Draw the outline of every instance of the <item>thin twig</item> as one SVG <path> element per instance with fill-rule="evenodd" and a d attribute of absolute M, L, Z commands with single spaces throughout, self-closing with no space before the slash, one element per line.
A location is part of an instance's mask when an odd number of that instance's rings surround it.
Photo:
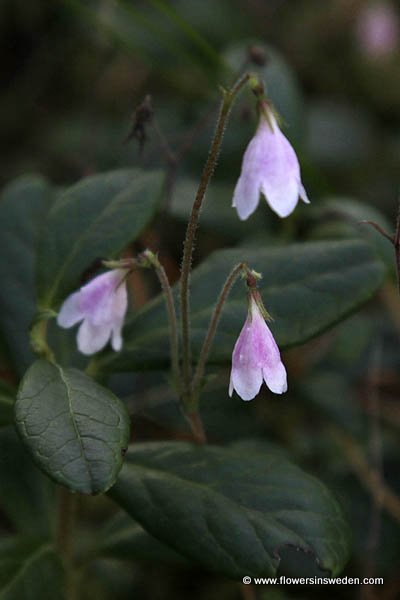
<path fill-rule="evenodd" d="M 372 226 L 374 228 L 383 236 L 387 239 L 393 244 L 395 244 L 395 237 L 386 232 L 382 227 L 373 221 L 367 220 L 363 220 L 358 223 L 363 224 L 368 224 Z"/>

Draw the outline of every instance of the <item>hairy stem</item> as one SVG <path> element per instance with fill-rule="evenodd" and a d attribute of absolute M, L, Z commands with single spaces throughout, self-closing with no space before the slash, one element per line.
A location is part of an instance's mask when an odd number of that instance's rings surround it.
<path fill-rule="evenodd" d="M 248 267 L 243 263 L 238 263 L 232 270 L 224 284 L 213 312 L 209 325 L 200 353 L 199 359 L 193 380 L 193 385 L 194 401 L 198 396 L 204 375 L 204 373 L 206 364 L 216 332 L 220 318 L 223 306 L 228 296 L 231 289 L 239 275 Z"/>
<path fill-rule="evenodd" d="M 194 244 L 199 217 L 206 191 L 216 165 L 228 117 L 236 95 L 248 80 L 249 76 L 245 75 L 229 90 L 223 92 L 223 97 L 214 135 L 207 160 L 205 164 L 188 223 L 185 237 L 181 270 L 180 294 L 183 355 L 183 366 L 184 402 L 191 396 L 191 356 L 189 310 L 189 283 Z"/>
<path fill-rule="evenodd" d="M 170 333 L 170 343 L 171 369 L 175 384 L 178 390 L 181 391 L 181 376 L 179 360 L 179 350 L 178 327 L 175 306 L 171 287 L 165 270 L 159 261 L 158 257 L 147 249 L 142 255 L 154 269 L 158 278 L 165 297 Z"/>

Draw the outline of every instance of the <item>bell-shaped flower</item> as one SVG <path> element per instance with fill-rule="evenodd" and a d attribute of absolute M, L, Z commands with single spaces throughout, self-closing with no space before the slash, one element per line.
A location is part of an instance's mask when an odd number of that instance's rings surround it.
<path fill-rule="evenodd" d="M 229 391 L 231 397 L 234 389 L 243 400 L 251 400 L 259 393 L 263 380 L 273 393 L 281 394 L 287 391 L 287 379 L 286 370 L 282 362 L 279 349 L 269 328 L 266 323 L 257 299 L 251 294 L 247 319 L 241 331 L 234 348 L 232 358 L 232 364 Z"/>
<path fill-rule="evenodd" d="M 77 336 L 77 343 L 79 351 L 86 355 L 94 354 L 103 348 L 111 338 L 111 347 L 118 352 L 122 346 L 122 340 L 121 331 L 128 304 L 127 292 L 125 279 L 127 271 L 123 269 L 113 269 L 96 277 L 67 298 L 62 305 L 57 318 L 58 325 L 64 328 L 69 328 L 82 321 Z"/>
<path fill-rule="evenodd" d="M 272 110 L 263 102 L 261 107 L 259 124 L 256 133 L 248 145 L 243 158 L 241 174 L 234 191 L 232 206 L 236 208 L 240 220 L 246 220 L 256 209 L 259 202 L 260 193 L 262 192 L 272 210 L 280 217 L 284 218 L 291 214 L 297 204 L 299 196 L 306 203 L 310 203 L 301 181 L 300 168 L 296 154 L 290 143 L 281 131 Z"/>

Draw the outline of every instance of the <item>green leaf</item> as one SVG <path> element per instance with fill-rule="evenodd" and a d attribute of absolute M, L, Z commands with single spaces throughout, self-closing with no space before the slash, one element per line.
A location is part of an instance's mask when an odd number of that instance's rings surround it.
<path fill-rule="evenodd" d="M 50 544 L 40 544 L 36 541 L 24 538 L 5 538 L 0 543 L 0 600 L 52 600 L 56 599 L 64 600 L 64 575 L 61 561 Z"/>
<path fill-rule="evenodd" d="M 162 543 L 142 528 L 139 524 L 134 522 L 126 513 L 119 513 L 112 518 L 101 530 L 96 538 L 95 550 L 96 556 L 107 557 L 122 560 L 146 560 L 159 563 L 182 563 L 186 562 L 183 557 L 166 545 Z"/>
<path fill-rule="evenodd" d="M 29 455 L 15 431 L 14 427 L 1 427 L 0 432 L 0 504 L 3 512 L 18 531 L 26 535 L 50 537 L 54 529 L 55 507 L 56 496 L 54 484 L 33 464 Z"/>
<path fill-rule="evenodd" d="M 103 493 L 114 483 L 122 464 L 124 452 L 129 442 L 129 417 L 123 404 L 108 390 L 99 385 L 83 373 L 74 369 L 66 369 L 39 359 L 34 363 L 25 376 L 19 389 L 15 410 L 18 432 L 39 466 L 53 479 L 75 491 L 90 494 Z"/>
<path fill-rule="evenodd" d="M 64 191 L 52 207 L 47 218 L 39 250 L 37 276 L 39 302 L 40 308 L 57 308 L 60 301 L 72 290 L 79 286 L 81 274 L 97 259 L 113 257 L 138 236 L 148 224 L 155 213 L 161 195 L 162 175 L 159 171 L 142 172 L 138 169 L 131 170 L 119 170 L 86 178 Z"/>
<path fill-rule="evenodd" d="M 373 221 L 391 235 L 393 226 L 385 216 L 376 208 L 358 201 L 352 198 L 344 197 L 329 197 L 319 206 L 317 210 L 323 218 L 334 226 L 335 220 L 339 219 L 348 226 L 348 235 L 353 236 L 363 236 L 374 248 L 377 254 L 385 264 L 387 268 L 392 274 L 395 279 L 396 277 L 395 254 L 393 246 L 390 242 L 370 225 L 361 221 Z"/>
<path fill-rule="evenodd" d="M 136 445 L 130 452 L 116 484 L 110 492 L 111 497 L 151 534 L 184 556 L 206 568 L 240 579 L 243 575 L 266 576 L 275 574 L 279 564 L 279 555 L 282 547 L 293 546 L 307 553 L 312 553 L 321 568 L 336 574 L 344 567 L 349 553 L 348 527 L 339 506 L 328 490 L 317 480 L 283 458 L 280 454 L 249 446 L 248 450 L 210 446 L 201 447 L 187 443 L 163 442 Z"/>
<path fill-rule="evenodd" d="M 337 323 L 364 304 L 377 291 L 383 279 L 384 269 L 380 260 L 376 258 L 368 244 L 358 240 L 336 242 L 305 243 L 273 248 L 242 248 L 216 251 L 193 273 L 191 289 L 192 326 L 194 357 L 198 354 L 207 329 L 214 303 L 230 270 L 235 264 L 245 261 L 251 267 L 263 274 L 260 290 L 266 307 L 274 319 L 270 326 L 279 345 L 283 349 L 301 344 Z M 159 297 L 130 319 L 124 329 L 125 345 L 120 353 L 105 352 L 97 359 L 99 367 L 106 371 L 148 368 L 163 368 L 169 365 L 168 331 L 163 297 Z M 210 359 L 214 363 L 229 363 L 234 345 L 246 316 L 246 294 L 244 285 L 239 282 L 234 287 L 225 305 Z"/>
<path fill-rule="evenodd" d="M 36 176 L 24 176 L 14 181 L 5 188 L 0 198 L 1 208 L 0 231 L 0 279 L 1 283 L 0 294 L 0 327 L 4 334 L 9 351 L 18 374 L 22 375 L 34 359 L 29 342 L 29 328 L 36 311 L 34 284 L 34 271 L 36 247 L 39 239 L 39 230 L 47 211 L 52 194 L 51 188 L 44 179 Z"/>

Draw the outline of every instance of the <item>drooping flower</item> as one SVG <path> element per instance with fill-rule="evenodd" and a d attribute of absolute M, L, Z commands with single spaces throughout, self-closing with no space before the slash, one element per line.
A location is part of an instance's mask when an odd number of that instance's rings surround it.
<path fill-rule="evenodd" d="M 69 328 L 82 321 L 77 334 L 77 342 L 79 351 L 86 355 L 94 354 L 103 348 L 111 338 L 111 347 L 118 352 L 122 346 L 122 340 L 121 331 L 128 303 L 125 278 L 127 271 L 123 269 L 113 269 L 96 277 L 67 298 L 62 305 L 57 318 L 58 325 L 64 328 Z"/>
<path fill-rule="evenodd" d="M 279 349 L 259 307 L 257 296 L 250 294 L 249 310 L 246 320 L 235 345 L 232 356 L 232 364 L 229 391 L 231 397 L 234 389 L 243 400 L 251 400 L 259 393 L 263 380 L 273 393 L 281 394 L 287 391 L 287 379 L 286 370 L 282 362 Z"/>
<path fill-rule="evenodd" d="M 241 173 L 234 192 L 232 206 L 235 207 L 241 220 L 246 220 L 257 208 L 261 191 L 272 210 L 282 218 L 286 217 L 293 211 L 297 204 L 299 196 L 306 203 L 310 203 L 301 181 L 300 168 L 296 154 L 290 143 L 281 131 L 274 115 L 265 102 L 261 103 L 259 124 L 256 133 L 250 142 L 244 154 Z"/>

